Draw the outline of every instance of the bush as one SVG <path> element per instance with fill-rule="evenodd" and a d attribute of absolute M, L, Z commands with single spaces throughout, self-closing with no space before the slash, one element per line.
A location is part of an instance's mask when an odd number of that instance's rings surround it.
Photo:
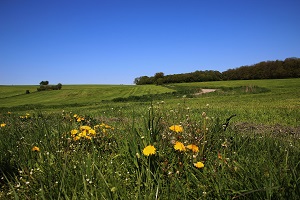
<path fill-rule="evenodd" d="M 56 85 L 40 85 L 39 89 L 38 87 L 37 90 L 38 91 L 53 90 L 61 90 L 62 86 L 62 84 L 60 83 Z"/>

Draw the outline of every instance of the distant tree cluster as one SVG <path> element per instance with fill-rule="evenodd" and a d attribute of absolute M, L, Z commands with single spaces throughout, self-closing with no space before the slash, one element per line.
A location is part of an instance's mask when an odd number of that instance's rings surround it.
<path fill-rule="evenodd" d="M 234 69 L 230 69 L 226 71 L 222 72 L 210 70 L 202 71 L 197 71 L 189 73 L 166 75 L 162 72 L 158 72 L 153 76 L 149 77 L 147 76 L 143 76 L 135 78 L 134 82 L 136 85 L 155 84 L 159 85 L 164 84 L 172 83 L 193 82 L 217 81 L 224 80 L 239 80 L 262 79 L 270 79 L 293 78 L 300 78 L 300 58 L 288 58 L 283 61 L 275 60 L 277 61 L 266 61 L 262 62 L 249 66 L 242 66 L 238 68 Z"/>
<path fill-rule="evenodd" d="M 60 83 L 59 83 L 56 85 L 49 85 L 49 81 L 41 81 L 40 83 L 40 87 L 36 89 L 38 90 L 36 91 L 40 91 L 53 90 L 60 90 L 62 88 L 62 84 Z"/>
<path fill-rule="evenodd" d="M 195 82 L 210 81 L 217 81 L 222 80 L 222 75 L 223 74 L 218 71 L 207 70 L 205 71 L 197 71 L 190 73 L 167 75 L 165 76 L 163 72 L 156 73 L 153 77 L 143 76 L 139 77 L 134 80 L 135 85 L 154 84 L 159 85 L 171 83 Z"/>
<path fill-rule="evenodd" d="M 262 62 L 249 66 L 242 66 L 238 68 L 234 69 L 230 69 L 222 73 L 223 75 L 223 79 L 226 80 L 239 80 L 262 79 L 271 79 L 294 78 L 299 78 L 300 76 L 300 59 L 298 58 L 288 58 L 283 61 L 275 60 L 277 61 L 266 61 Z"/>

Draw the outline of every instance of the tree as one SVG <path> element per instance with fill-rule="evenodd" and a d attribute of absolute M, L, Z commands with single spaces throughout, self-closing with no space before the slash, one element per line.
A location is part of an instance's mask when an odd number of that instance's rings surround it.
<path fill-rule="evenodd" d="M 154 79 L 156 80 L 160 78 L 164 78 L 164 73 L 163 72 L 159 72 L 154 75 Z"/>
<path fill-rule="evenodd" d="M 158 85 L 162 85 L 163 83 L 164 73 L 163 72 L 159 72 L 155 74 L 154 77 L 154 83 Z"/>
<path fill-rule="evenodd" d="M 59 84 L 58 82 L 57 87 L 59 91 L 62 87 L 62 84 L 60 83 Z"/>
<path fill-rule="evenodd" d="M 42 81 L 41 80 L 40 85 L 48 85 L 49 83 L 49 81 Z"/>

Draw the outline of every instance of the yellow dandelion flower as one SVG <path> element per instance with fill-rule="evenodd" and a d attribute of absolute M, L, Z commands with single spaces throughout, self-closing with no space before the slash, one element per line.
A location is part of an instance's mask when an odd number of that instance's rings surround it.
<path fill-rule="evenodd" d="M 149 145 L 143 149 L 143 153 L 145 156 L 154 155 L 156 152 L 156 148 L 154 146 L 150 145 Z"/>
<path fill-rule="evenodd" d="M 36 146 L 35 145 L 32 149 L 32 151 L 39 152 L 40 150 L 40 148 Z"/>
<path fill-rule="evenodd" d="M 72 139 L 75 141 L 79 140 L 80 138 L 80 136 L 76 136 Z"/>
<path fill-rule="evenodd" d="M 93 129 L 89 126 L 81 126 L 80 128 L 81 132 L 83 130 L 88 130 L 86 131 Z"/>
<path fill-rule="evenodd" d="M 78 130 L 74 129 L 72 130 L 71 131 L 71 135 L 73 136 L 77 134 L 78 132 Z"/>
<path fill-rule="evenodd" d="M 105 125 L 106 124 L 102 123 L 98 126 L 103 127 L 105 127 Z"/>
<path fill-rule="evenodd" d="M 87 130 L 84 130 L 77 135 L 80 137 L 86 137 L 87 134 Z"/>
<path fill-rule="evenodd" d="M 76 114 L 75 113 L 73 117 L 76 118 L 79 116 Z"/>
<path fill-rule="evenodd" d="M 204 164 L 201 162 L 196 162 L 198 163 L 194 163 L 194 165 L 196 168 L 200 168 L 199 169 L 204 167 Z"/>
<path fill-rule="evenodd" d="M 5 127 L 6 125 L 7 124 L 3 123 L 2 122 L 1 127 Z"/>
<path fill-rule="evenodd" d="M 111 129 L 111 126 L 107 125 L 105 125 L 106 130 L 107 129 Z"/>
<path fill-rule="evenodd" d="M 180 125 L 173 125 L 169 127 L 170 130 L 175 132 L 178 133 L 182 133 L 183 131 L 183 127 Z"/>
<path fill-rule="evenodd" d="M 85 136 L 86 139 L 91 140 L 93 138 L 89 136 Z"/>
<path fill-rule="evenodd" d="M 89 135 L 94 136 L 96 135 L 96 131 L 93 129 L 91 129 L 88 131 Z"/>
<path fill-rule="evenodd" d="M 184 151 L 186 150 L 184 144 L 178 141 L 176 141 L 174 147 L 175 150 Z"/>
<path fill-rule="evenodd" d="M 198 146 L 197 146 L 193 144 L 189 144 L 191 145 L 187 145 L 186 148 L 193 151 L 195 153 L 199 152 L 199 150 Z"/>

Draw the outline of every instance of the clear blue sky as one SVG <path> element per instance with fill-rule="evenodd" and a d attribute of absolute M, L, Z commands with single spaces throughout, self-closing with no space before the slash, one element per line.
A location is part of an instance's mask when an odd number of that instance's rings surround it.
<path fill-rule="evenodd" d="M 217 70 L 221 72 L 225 70 L 268 60 L 283 60 L 288 57 L 300 57 L 300 0 L 295 0 L 0 0 L 0 85 L 37 84 L 44 79 L 53 84 L 61 83 L 66 84 L 133 84 L 134 78 L 141 76 L 152 76 L 157 72 L 162 72 L 170 74 L 193 72 L 197 70 Z"/>

